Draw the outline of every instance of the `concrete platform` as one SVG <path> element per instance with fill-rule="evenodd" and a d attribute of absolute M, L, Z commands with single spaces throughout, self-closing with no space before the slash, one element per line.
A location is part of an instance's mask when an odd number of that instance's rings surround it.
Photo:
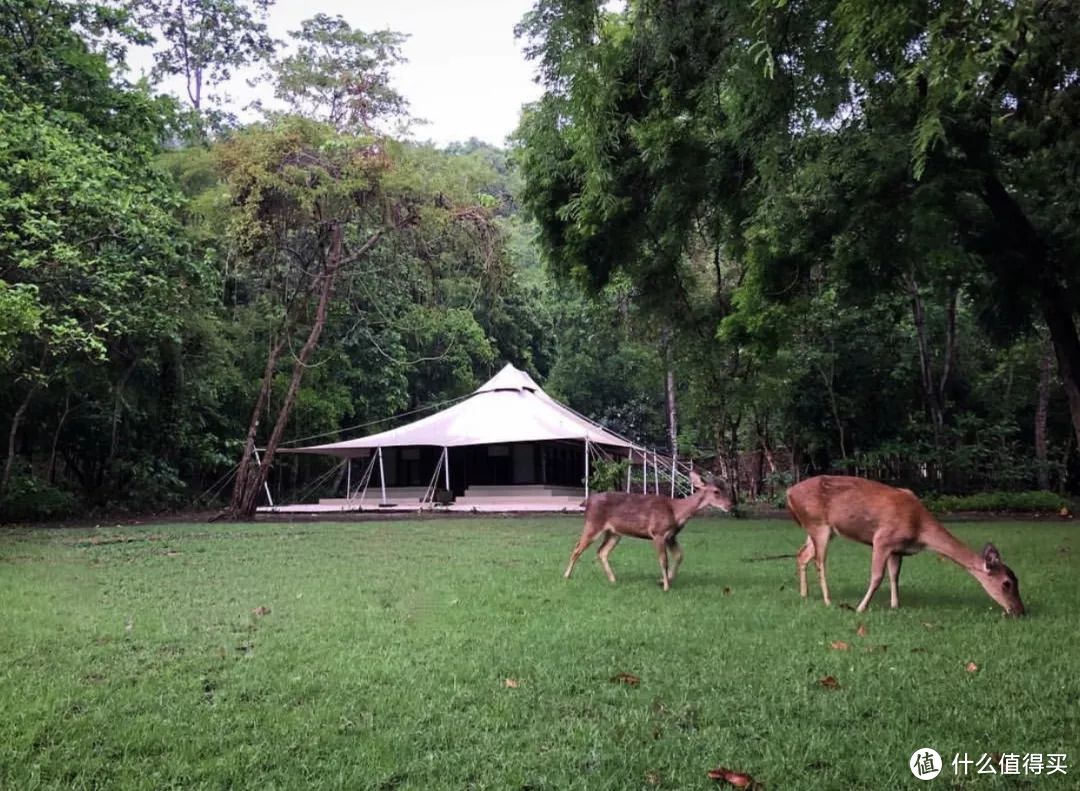
<path fill-rule="evenodd" d="M 476 513 L 582 513 L 585 509 L 580 505 L 580 501 L 561 498 L 539 498 L 523 499 L 499 498 L 494 502 L 457 503 L 450 505 L 432 505 L 422 507 L 416 502 L 379 506 L 378 501 L 366 500 L 362 507 L 357 501 L 351 504 L 299 504 L 261 507 L 256 510 L 260 514 L 292 514 L 391 513 Z"/>

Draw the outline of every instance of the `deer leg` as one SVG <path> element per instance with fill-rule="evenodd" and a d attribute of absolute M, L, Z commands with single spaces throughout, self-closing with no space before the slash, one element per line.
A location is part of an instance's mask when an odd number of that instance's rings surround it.
<path fill-rule="evenodd" d="M 681 564 L 683 557 L 683 550 L 676 537 L 672 536 L 667 542 L 667 547 L 672 551 L 672 562 L 668 576 L 669 582 L 673 582 L 677 572 Z"/>
<path fill-rule="evenodd" d="M 662 574 L 661 583 L 664 591 L 670 590 L 670 580 L 668 574 L 668 565 L 667 542 L 663 537 L 658 537 L 652 540 L 657 551 Z"/>
<path fill-rule="evenodd" d="M 618 543 L 620 538 L 618 534 L 611 532 L 607 532 L 598 550 L 597 555 L 600 562 L 610 582 L 614 584 L 616 580 L 608 561 L 608 556 Z"/>
<path fill-rule="evenodd" d="M 576 563 L 581 555 L 595 539 L 599 533 L 592 532 L 587 525 L 581 537 L 572 552 L 568 566 L 563 577 L 569 579 L 572 573 Z"/>
<path fill-rule="evenodd" d="M 856 609 L 860 613 L 866 610 L 872 598 L 883 580 L 887 564 L 892 553 L 880 546 L 875 545 L 873 549 L 871 565 L 871 575 L 869 587 L 864 597 Z"/>
<path fill-rule="evenodd" d="M 821 530 L 817 536 L 811 535 L 811 539 L 814 546 L 816 567 L 824 602 L 829 607 L 831 604 L 826 577 L 826 563 L 827 549 L 831 534 L 827 526 L 822 532 Z"/>
<path fill-rule="evenodd" d="M 813 540 L 808 536 L 806 542 L 797 554 L 797 576 L 799 584 L 800 596 L 806 599 L 808 595 L 807 574 L 807 566 L 815 554 L 814 545 Z"/>
<path fill-rule="evenodd" d="M 891 596 L 890 603 L 892 609 L 899 608 L 899 579 L 903 556 L 895 553 L 888 556 L 888 569 L 890 584 L 890 592 Z"/>

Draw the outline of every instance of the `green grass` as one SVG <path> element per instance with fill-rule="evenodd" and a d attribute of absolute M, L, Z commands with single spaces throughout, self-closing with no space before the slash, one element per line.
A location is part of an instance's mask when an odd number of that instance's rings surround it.
<path fill-rule="evenodd" d="M 803 536 L 791 523 L 702 518 L 687 526 L 685 566 L 670 594 L 661 593 L 652 546 L 626 538 L 611 557 L 619 584 L 607 584 L 590 550 L 569 582 L 560 575 L 580 529 L 579 517 L 335 524 L 179 525 L 93 530 L 0 530 L 0 788 L 614 789 L 715 787 L 704 774 L 718 763 L 749 773 L 768 789 L 878 789 L 921 786 L 906 769 L 912 750 L 931 745 L 950 760 L 955 752 L 1065 752 L 1073 765 L 1067 777 L 954 778 L 949 768 L 936 783 L 952 788 L 1075 788 L 1080 774 L 1080 547 L 1071 523 L 955 525 L 953 532 L 974 546 L 992 538 L 1018 575 L 1031 617 L 1007 620 L 965 572 L 926 553 L 904 563 L 902 609 L 890 612 L 884 586 L 867 614 L 821 604 L 811 572 L 812 599 L 799 600 L 792 559 L 749 562 L 750 558 L 796 551 Z M 868 578 L 869 550 L 837 539 L 831 546 L 829 571 L 834 602 L 857 603 Z M 611 682 L 618 672 L 641 677 L 638 687 Z M 840 689 L 826 690 L 818 681 L 836 678 Z"/>

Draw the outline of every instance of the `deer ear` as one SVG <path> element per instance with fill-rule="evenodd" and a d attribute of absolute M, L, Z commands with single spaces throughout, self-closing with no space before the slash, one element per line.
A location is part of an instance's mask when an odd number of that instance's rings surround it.
<path fill-rule="evenodd" d="M 986 571 L 992 572 L 1001 568 L 1002 564 L 1000 554 L 993 544 L 987 543 L 984 548 L 982 553 L 984 562 L 984 567 Z"/>
<path fill-rule="evenodd" d="M 705 488 L 706 484 L 700 476 L 696 471 L 691 470 L 688 476 L 691 482 L 692 486 L 696 489 Z"/>

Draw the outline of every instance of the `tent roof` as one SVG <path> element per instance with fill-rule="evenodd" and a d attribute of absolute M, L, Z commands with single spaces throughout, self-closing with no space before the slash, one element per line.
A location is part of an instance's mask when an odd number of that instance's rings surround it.
<path fill-rule="evenodd" d="M 384 447 L 420 446 L 453 447 L 503 443 L 571 439 L 618 447 L 633 448 L 633 444 L 574 412 L 547 395 L 527 373 L 508 364 L 490 380 L 465 399 L 441 411 L 404 426 L 365 437 L 334 443 L 287 449 L 292 452 L 334 455 L 346 457 L 360 455 L 361 449 Z"/>

